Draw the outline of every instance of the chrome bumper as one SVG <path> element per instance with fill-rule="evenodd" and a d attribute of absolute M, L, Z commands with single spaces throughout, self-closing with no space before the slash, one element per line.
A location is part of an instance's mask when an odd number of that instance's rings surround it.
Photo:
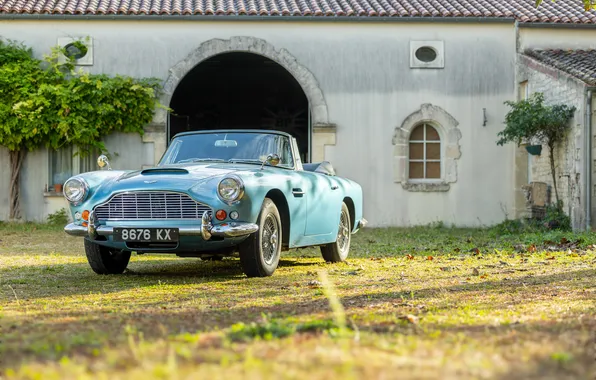
<path fill-rule="evenodd" d="M 202 216 L 201 227 L 179 227 L 179 236 L 202 236 L 204 240 L 210 240 L 211 236 L 224 237 L 240 237 L 252 234 L 258 230 L 258 224 L 239 222 L 232 222 L 221 225 L 213 226 L 211 222 L 211 218 L 207 211 Z M 98 236 L 109 236 L 113 235 L 113 227 L 107 226 L 97 226 L 93 211 L 89 217 L 88 227 L 77 225 L 73 223 L 68 224 L 64 229 L 67 234 L 74 236 L 87 236 L 94 240 Z"/>
<path fill-rule="evenodd" d="M 368 221 L 366 219 L 362 218 L 359 222 L 358 225 L 358 229 L 363 228 L 368 224 Z"/>

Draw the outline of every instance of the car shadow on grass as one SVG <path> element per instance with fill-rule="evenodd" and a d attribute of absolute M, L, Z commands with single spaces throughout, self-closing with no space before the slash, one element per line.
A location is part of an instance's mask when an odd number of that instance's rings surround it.
<path fill-rule="evenodd" d="M 38 264 L 0 269 L 0 301 L 31 300 L 58 297 L 67 297 L 80 294 L 99 293 L 106 294 L 153 286 L 160 284 L 178 285 L 199 284 L 221 286 L 228 283 L 230 287 L 246 285 L 246 281 L 269 281 L 285 283 L 288 276 L 294 276 L 297 272 L 292 269 L 298 267 L 318 267 L 317 263 L 291 258 L 282 259 L 276 272 L 270 277 L 249 280 L 243 272 L 238 258 L 227 258 L 221 261 L 206 261 L 190 258 L 152 258 L 148 260 L 142 259 L 133 259 L 124 273 L 120 275 L 99 275 L 94 273 L 86 263 Z M 322 259 L 319 264 L 325 265 Z"/>

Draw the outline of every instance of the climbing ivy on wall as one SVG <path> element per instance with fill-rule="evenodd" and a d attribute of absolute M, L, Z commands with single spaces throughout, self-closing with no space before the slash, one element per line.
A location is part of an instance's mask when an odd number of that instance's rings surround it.
<path fill-rule="evenodd" d="M 106 151 L 102 138 L 110 133 L 119 132 L 143 134 L 143 127 L 151 121 L 157 107 L 162 107 L 157 100 L 161 89 L 159 81 L 153 78 L 137 79 L 124 76 L 113 76 L 93 74 L 75 70 L 74 58 L 68 58 L 65 49 L 55 47 L 43 60 L 34 59 L 32 49 L 20 43 L 0 40 L 0 145 L 8 149 L 10 157 L 11 174 L 10 181 L 10 219 L 20 219 L 19 194 L 20 172 L 27 152 L 42 148 L 57 149 L 69 146 L 77 146 L 80 154 L 84 155 L 93 150 Z"/>

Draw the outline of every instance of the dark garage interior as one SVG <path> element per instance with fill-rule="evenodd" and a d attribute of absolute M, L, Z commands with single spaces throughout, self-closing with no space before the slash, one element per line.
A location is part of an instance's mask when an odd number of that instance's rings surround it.
<path fill-rule="evenodd" d="M 198 65 L 183 78 L 173 94 L 170 106 L 173 110 L 170 115 L 170 137 L 184 131 L 219 129 L 272 129 L 290 133 L 297 139 L 303 162 L 309 162 L 309 124 L 308 101 L 300 85 L 286 69 L 272 60 L 256 54 L 248 53 L 225 53 L 206 60 Z"/>

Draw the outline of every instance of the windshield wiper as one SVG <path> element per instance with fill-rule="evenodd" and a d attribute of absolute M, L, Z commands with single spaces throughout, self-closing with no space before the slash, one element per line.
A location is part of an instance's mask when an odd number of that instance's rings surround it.
<path fill-rule="evenodd" d="M 197 162 L 205 161 L 208 162 L 225 162 L 225 160 L 224 159 L 216 158 L 194 158 L 190 159 L 187 159 L 179 161 L 178 162 L 178 163 Z"/>
<path fill-rule="evenodd" d="M 242 163 L 255 163 L 261 165 L 263 162 L 261 160 L 255 159 L 244 159 L 234 158 L 229 160 L 226 162 L 233 163 L 237 162 Z"/>

